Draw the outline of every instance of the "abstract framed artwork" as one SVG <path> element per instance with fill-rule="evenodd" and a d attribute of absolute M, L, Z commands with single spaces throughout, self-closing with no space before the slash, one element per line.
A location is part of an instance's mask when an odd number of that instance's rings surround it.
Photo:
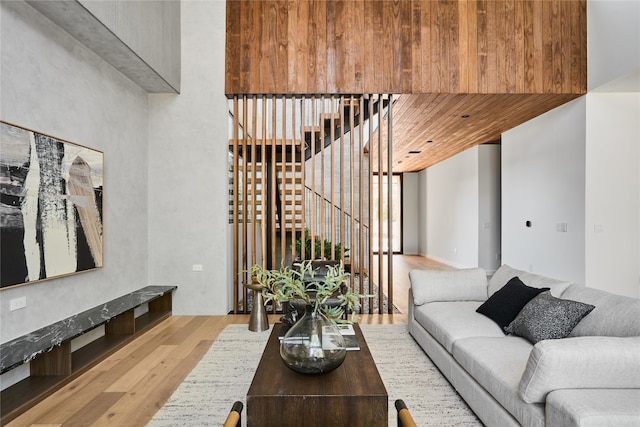
<path fill-rule="evenodd" d="M 100 268 L 103 264 L 103 176 L 104 156 L 103 152 L 0 121 L 0 289 Z"/>

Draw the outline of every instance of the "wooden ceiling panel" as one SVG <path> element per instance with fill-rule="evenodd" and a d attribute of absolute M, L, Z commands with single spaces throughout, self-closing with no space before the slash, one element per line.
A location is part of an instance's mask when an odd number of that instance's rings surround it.
<path fill-rule="evenodd" d="M 392 108 L 393 120 L 393 172 L 413 172 L 422 170 L 476 145 L 499 141 L 502 133 L 579 96 L 575 94 L 424 94 L 395 96 Z M 372 164 L 377 165 L 377 146 L 378 134 L 376 130 L 369 152 L 372 158 Z M 382 129 L 382 138 L 387 139 L 386 123 Z M 387 164 L 386 149 L 383 149 L 383 164 Z"/>

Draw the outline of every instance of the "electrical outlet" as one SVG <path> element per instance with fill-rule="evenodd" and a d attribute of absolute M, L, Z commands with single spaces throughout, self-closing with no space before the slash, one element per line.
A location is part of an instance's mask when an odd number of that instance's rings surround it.
<path fill-rule="evenodd" d="M 197 272 L 202 272 L 203 270 L 203 266 L 200 264 L 194 264 L 192 267 L 192 271 Z"/>
<path fill-rule="evenodd" d="M 10 300 L 10 311 L 13 311 L 21 309 L 26 307 L 26 296 L 21 297 L 13 299 Z"/>

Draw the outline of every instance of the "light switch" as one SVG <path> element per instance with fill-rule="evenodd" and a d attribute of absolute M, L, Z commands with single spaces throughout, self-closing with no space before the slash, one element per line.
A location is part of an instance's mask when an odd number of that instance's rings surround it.
<path fill-rule="evenodd" d="M 10 311 L 13 311 L 21 309 L 26 307 L 26 296 L 21 297 L 13 299 L 10 300 Z"/>

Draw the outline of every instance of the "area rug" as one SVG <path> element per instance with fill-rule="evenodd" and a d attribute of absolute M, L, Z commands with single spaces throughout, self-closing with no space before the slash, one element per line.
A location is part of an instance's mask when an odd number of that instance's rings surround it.
<path fill-rule="evenodd" d="M 245 397 L 271 330 L 258 333 L 248 331 L 246 325 L 229 325 L 223 330 L 210 349 L 165 404 L 155 415 L 147 426 L 154 427 L 183 426 L 217 426 L 222 425 L 234 401 L 239 400 L 245 402 Z M 404 400 L 419 426 L 483 426 L 478 419 L 409 334 L 406 325 L 360 325 L 389 396 L 389 426 L 396 426 L 395 400 L 399 398 Z M 243 426 L 247 418 L 243 411 Z"/>

